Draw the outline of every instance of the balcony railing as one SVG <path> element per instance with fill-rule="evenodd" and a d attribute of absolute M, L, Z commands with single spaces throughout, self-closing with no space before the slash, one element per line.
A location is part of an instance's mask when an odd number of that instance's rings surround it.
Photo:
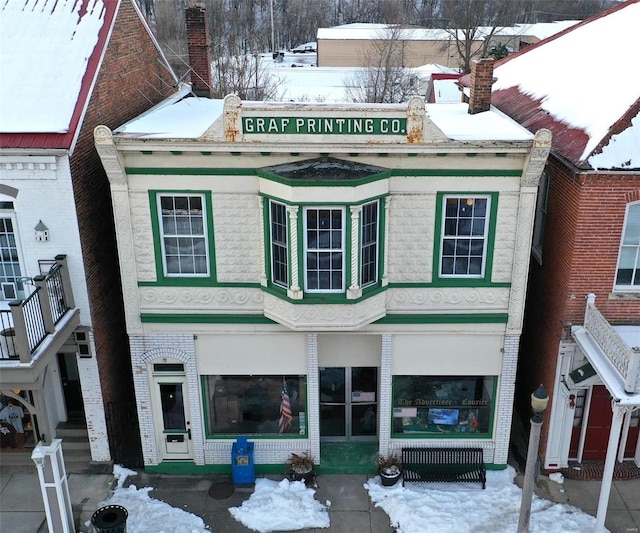
<path fill-rule="evenodd" d="M 623 379 L 625 391 L 629 393 L 640 392 L 640 349 L 636 347 L 632 348 L 628 346 L 598 310 L 595 305 L 595 295 L 590 294 L 587 299 L 584 323 L 584 328 L 598 344 L 604 353 Z"/>
<path fill-rule="evenodd" d="M 65 313 L 74 307 L 73 295 L 66 263 L 66 256 L 59 254 L 47 274 L 42 274 L 32 278 L 36 289 L 24 299 L 11 301 L 9 305 L 10 310 L 0 310 L 0 359 L 18 359 L 22 362 L 29 362 L 38 348 L 49 335 L 55 332 L 55 326 L 64 317 Z"/>

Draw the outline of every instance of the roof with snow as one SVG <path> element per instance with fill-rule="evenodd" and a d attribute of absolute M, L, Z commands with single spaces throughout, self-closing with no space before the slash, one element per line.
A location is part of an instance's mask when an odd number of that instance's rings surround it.
<path fill-rule="evenodd" d="M 531 131 L 546 127 L 552 131 L 554 151 L 580 168 L 625 170 L 640 168 L 640 85 L 630 56 L 637 47 L 637 28 L 640 24 L 640 0 L 630 0 L 495 63 L 494 75 L 497 79 L 493 86 L 492 103 Z M 615 41 L 615 50 L 602 44 Z"/>
<path fill-rule="evenodd" d="M 0 146 L 12 148 L 71 148 L 77 133 L 102 61 L 122 0 L 0 0 L 0 70 L 3 80 L 0 86 Z M 136 3 L 132 2 L 137 14 L 142 18 Z"/>

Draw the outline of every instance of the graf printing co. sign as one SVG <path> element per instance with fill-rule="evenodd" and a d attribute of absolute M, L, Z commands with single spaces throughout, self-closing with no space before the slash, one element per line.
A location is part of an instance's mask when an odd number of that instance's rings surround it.
<path fill-rule="evenodd" d="M 338 118 L 298 117 L 242 117 L 243 134 L 319 134 L 364 135 L 406 135 L 406 118 L 375 118 L 353 117 Z"/>

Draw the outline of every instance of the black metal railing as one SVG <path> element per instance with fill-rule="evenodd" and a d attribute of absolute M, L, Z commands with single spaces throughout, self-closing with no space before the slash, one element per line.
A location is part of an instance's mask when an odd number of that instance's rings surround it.
<path fill-rule="evenodd" d="M 69 308 L 66 302 L 65 293 L 61 273 L 61 265 L 55 265 L 45 279 L 46 286 L 54 324 L 57 324 Z"/>
<path fill-rule="evenodd" d="M 15 332 L 12 318 L 11 311 L 7 310 L 0 310 L 0 359 L 19 359 L 15 344 Z"/>
<path fill-rule="evenodd" d="M 9 310 L 0 310 L 0 359 L 19 359 L 23 362 L 29 362 L 32 356 L 48 335 L 54 333 L 56 326 L 74 305 L 73 295 L 71 289 L 69 275 L 66 269 L 66 256 L 60 254 L 54 262 L 48 261 L 39 261 L 39 268 L 47 268 L 47 273 L 38 275 L 32 279 L 36 289 L 25 298 L 9 302 Z"/>
<path fill-rule="evenodd" d="M 23 314 L 30 353 L 34 353 L 38 346 L 43 342 L 47 335 L 41 304 L 39 296 L 40 287 L 37 287 L 35 291 L 30 294 L 26 299 L 22 300 L 21 306 Z"/>

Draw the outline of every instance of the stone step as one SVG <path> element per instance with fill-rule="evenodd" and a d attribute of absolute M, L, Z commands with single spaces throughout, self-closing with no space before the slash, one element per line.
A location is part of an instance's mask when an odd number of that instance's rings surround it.
<path fill-rule="evenodd" d="M 89 453 L 90 447 L 89 440 L 85 437 L 79 436 L 68 436 L 64 437 L 60 437 L 62 442 L 63 453 L 72 450 L 85 450 Z"/>

